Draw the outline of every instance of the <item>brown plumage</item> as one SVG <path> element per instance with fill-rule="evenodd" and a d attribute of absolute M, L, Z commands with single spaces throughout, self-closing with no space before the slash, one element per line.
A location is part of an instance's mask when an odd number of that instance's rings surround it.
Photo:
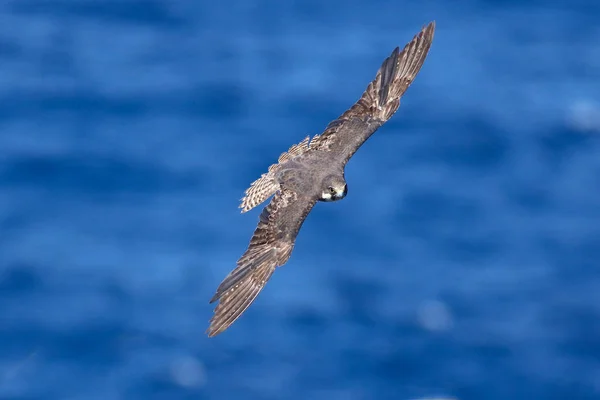
<path fill-rule="evenodd" d="M 237 267 L 223 280 L 210 302 L 219 301 L 206 334 L 212 337 L 226 330 L 253 302 L 275 270 L 287 262 L 293 249 L 296 237 L 306 217 L 317 201 L 333 201 L 342 199 L 347 193 L 344 171 L 345 164 L 364 142 L 398 110 L 401 97 L 413 81 L 424 63 L 433 39 L 435 26 L 434 21 L 421 30 L 400 52 L 398 47 L 384 61 L 375 78 L 369 85 L 359 100 L 338 118 L 330 123 L 322 134 L 306 138 L 281 155 L 277 163 L 270 166 L 267 171 L 247 189 L 240 206 L 244 213 L 275 195 L 260 216 L 259 222 L 246 251 L 237 262 Z"/>
<path fill-rule="evenodd" d="M 277 267 L 286 263 L 291 254 L 297 234 L 305 218 L 318 199 L 306 197 L 287 189 L 280 189 L 266 208 L 261 213 L 258 225 L 252 237 L 248 248 L 237 263 L 237 267 L 223 280 L 212 299 L 211 303 L 219 299 L 219 303 L 215 310 L 208 332 L 209 336 L 213 336 L 223 331 L 238 318 L 241 314 L 254 300 Z"/>

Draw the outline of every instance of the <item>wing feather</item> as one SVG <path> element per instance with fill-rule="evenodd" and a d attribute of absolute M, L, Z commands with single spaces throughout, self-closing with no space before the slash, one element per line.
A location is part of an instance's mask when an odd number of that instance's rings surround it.
<path fill-rule="evenodd" d="M 319 150 L 334 151 L 339 154 L 344 165 L 364 142 L 382 125 L 393 116 L 399 107 L 402 96 L 414 80 L 423 65 L 433 40 L 435 28 L 435 21 L 426 26 L 400 51 L 398 47 L 385 59 L 377 73 L 375 79 L 370 83 L 360 99 L 337 119 L 331 122 L 320 136 L 313 138 L 310 143 L 310 148 Z"/>
<path fill-rule="evenodd" d="M 267 173 L 253 183 L 242 200 L 242 212 L 249 210 L 275 194 L 268 206 L 261 213 L 258 225 L 250 241 L 248 248 L 238 261 L 237 266 L 221 283 L 210 302 L 219 301 L 206 333 L 211 337 L 223 332 L 251 305 L 272 275 L 277 267 L 284 265 L 288 260 L 294 247 L 295 239 L 306 217 L 316 202 L 316 198 L 312 198 L 305 194 L 299 194 L 281 187 L 274 178 L 277 167 L 293 158 L 313 150 L 335 151 L 345 164 L 362 144 L 397 111 L 401 97 L 414 80 L 421 68 L 428 53 L 434 36 L 435 21 L 421 30 L 401 51 L 397 47 L 383 63 L 374 80 L 370 83 L 360 99 L 337 119 L 331 122 L 322 134 L 294 145 L 279 157 L 278 163 L 271 166 Z"/>
<path fill-rule="evenodd" d="M 238 261 L 237 266 L 222 282 L 210 302 L 219 301 L 207 331 L 208 336 L 211 337 L 223 332 L 251 305 L 272 275 L 276 268 L 285 264 L 288 260 L 293 249 L 296 237 L 306 217 L 316 202 L 316 199 L 285 189 L 281 189 L 275 195 L 270 203 L 261 213 L 258 225 L 250 241 L 248 248 Z"/>

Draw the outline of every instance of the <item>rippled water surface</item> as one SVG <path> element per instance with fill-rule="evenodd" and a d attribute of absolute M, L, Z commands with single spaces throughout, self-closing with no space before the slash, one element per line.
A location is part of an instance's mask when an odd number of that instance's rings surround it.
<path fill-rule="evenodd" d="M 314 1 L 14 0 L 0 4 L 0 398 L 5 399 L 410 399 L 439 397 L 459 399 L 600 399 L 600 51 L 599 2 L 468 2 Z M 289 145 L 317 132 L 357 100 L 385 56 L 397 45 L 402 46 L 429 20 L 437 20 L 436 36 L 428 59 L 396 116 L 365 144 L 347 166 L 349 194 L 344 201 L 317 205 L 303 226 L 290 262 L 276 274 L 254 305 L 228 332 L 209 340 L 204 333 L 213 308 L 207 302 L 246 247 L 260 210 L 240 215 L 237 206 L 243 192 Z"/>

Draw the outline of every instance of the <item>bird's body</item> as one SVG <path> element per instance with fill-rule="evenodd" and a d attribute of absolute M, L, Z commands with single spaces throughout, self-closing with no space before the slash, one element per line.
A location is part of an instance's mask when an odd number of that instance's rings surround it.
<path fill-rule="evenodd" d="M 250 210 L 273 196 L 272 200 L 261 213 L 258 225 L 245 252 L 237 262 L 237 266 L 221 283 L 210 302 L 219 301 L 207 332 L 209 336 L 214 336 L 224 331 L 241 315 L 254 300 L 278 266 L 285 264 L 290 257 L 296 237 L 306 217 L 317 201 L 336 201 L 345 197 L 348 190 L 344 174 L 345 165 L 352 156 L 369 137 L 395 113 L 399 106 L 401 97 L 417 75 L 428 53 L 433 37 L 435 25 L 432 21 L 400 51 L 397 47 L 383 63 L 374 80 L 370 83 L 360 99 L 337 119 L 331 122 L 322 134 L 306 138 L 281 155 L 277 163 L 270 166 L 267 172 L 254 182 L 247 190 L 240 206 L 243 212 Z"/>

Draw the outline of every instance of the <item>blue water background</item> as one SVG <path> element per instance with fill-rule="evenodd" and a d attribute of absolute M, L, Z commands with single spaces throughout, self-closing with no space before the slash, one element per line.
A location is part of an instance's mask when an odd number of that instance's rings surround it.
<path fill-rule="evenodd" d="M 600 24 L 600 1 L 331 1 L 53 0 L 8 0 L 0 3 L 0 399 L 279 399 L 344 400 L 450 398 L 464 400 L 600 399 Z M 237 207 L 243 191 L 290 145 L 319 132 L 358 98 L 383 60 L 396 45 L 403 46 L 426 22 L 436 19 L 437 31 L 429 57 L 396 116 L 361 148 L 346 169 L 350 195 L 341 202 L 317 205 L 305 223 L 290 262 L 278 271 L 250 310 L 223 335 L 209 340 L 204 333 L 213 308 L 207 302 L 247 245 L 260 210 L 241 215 Z"/>

